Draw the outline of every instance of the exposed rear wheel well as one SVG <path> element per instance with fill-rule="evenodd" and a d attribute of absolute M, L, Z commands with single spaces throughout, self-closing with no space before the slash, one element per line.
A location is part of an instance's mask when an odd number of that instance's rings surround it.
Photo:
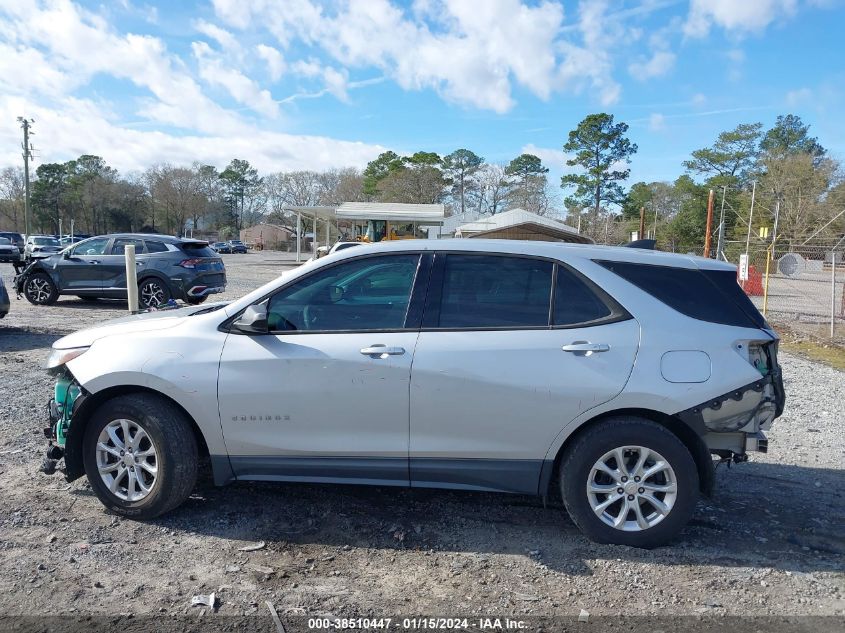
<path fill-rule="evenodd" d="M 679 438 L 689 451 L 696 464 L 702 494 L 709 496 L 712 492 L 715 477 L 713 465 L 709 450 L 701 438 L 686 424 L 679 419 L 664 413 L 646 409 L 628 408 L 605 412 L 585 422 L 566 439 L 556 455 L 546 494 L 557 494 L 561 460 L 567 448 L 575 442 L 578 437 L 594 425 L 606 419 L 622 415 L 639 417 L 650 420 L 663 426 Z"/>
<path fill-rule="evenodd" d="M 84 435 L 84 428 L 91 416 L 101 405 L 114 397 L 131 394 L 149 394 L 166 400 L 180 411 L 189 422 L 195 438 L 199 457 L 202 462 L 208 462 L 209 450 L 200 428 L 190 414 L 176 401 L 162 393 L 145 387 L 129 385 L 108 388 L 93 394 L 87 394 L 81 404 L 81 409 L 74 411 L 74 421 L 70 426 L 65 449 L 65 456 L 66 476 L 68 480 L 73 480 L 84 475 L 84 467 L 82 461 L 82 439 Z M 80 420 L 84 423 L 79 425 Z"/>

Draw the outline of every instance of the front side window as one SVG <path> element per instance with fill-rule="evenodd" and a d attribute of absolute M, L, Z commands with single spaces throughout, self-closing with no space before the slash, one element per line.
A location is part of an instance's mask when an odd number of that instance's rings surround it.
<path fill-rule="evenodd" d="M 109 241 L 109 237 L 104 237 L 100 238 L 94 238 L 80 242 L 75 246 L 73 247 L 72 254 L 76 256 L 103 255 Z"/>
<path fill-rule="evenodd" d="M 403 330 L 419 258 L 417 254 L 403 254 L 356 259 L 319 271 L 273 295 L 268 303 L 268 323 L 270 331 L 322 331 Z"/>
<path fill-rule="evenodd" d="M 543 260 L 517 257 L 486 255 L 450 255 L 446 255 L 438 322 L 435 327 L 447 329 L 480 328 L 520 328 L 549 326 L 553 263 Z"/>

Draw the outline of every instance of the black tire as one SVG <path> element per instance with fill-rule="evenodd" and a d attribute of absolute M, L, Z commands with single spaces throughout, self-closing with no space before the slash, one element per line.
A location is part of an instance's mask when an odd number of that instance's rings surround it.
<path fill-rule="evenodd" d="M 55 303 L 59 296 L 58 290 L 49 275 L 43 272 L 38 272 L 29 275 L 24 283 L 24 295 L 31 304 L 38 305 L 51 305 Z"/>
<path fill-rule="evenodd" d="M 149 277 L 139 282 L 138 298 L 139 304 L 142 308 L 147 308 L 158 307 L 168 302 L 171 298 L 172 294 L 167 283 L 156 277 Z"/>
<path fill-rule="evenodd" d="M 118 515 L 141 520 L 151 519 L 170 511 L 184 502 L 192 492 L 196 483 L 198 470 L 198 452 L 196 440 L 190 425 L 183 412 L 165 398 L 150 394 L 132 394 L 116 397 L 100 406 L 89 422 L 84 432 L 82 449 L 85 472 L 93 490 L 105 507 Z M 138 426 L 148 435 L 155 450 L 155 465 L 157 473 L 148 493 L 140 499 L 132 500 L 123 498 L 111 491 L 98 470 L 97 449 L 100 433 L 111 423 L 118 420 L 126 420 Z M 114 477 L 120 481 L 127 481 L 126 477 Z M 117 486 L 118 492 L 127 486 Z"/>
<path fill-rule="evenodd" d="M 596 542 L 646 548 L 652 548 L 666 544 L 680 532 L 692 516 L 699 495 L 699 480 L 697 468 L 689 451 L 679 438 L 665 427 L 649 420 L 633 416 L 620 416 L 601 421 L 582 433 L 567 449 L 561 458 L 560 483 L 564 504 L 572 520 L 588 538 Z M 608 524 L 594 512 L 586 490 L 594 465 L 608 453 L 620 447 L 642 447 L 659 453 L 672 469 L 677 490 L 674 504 L 661 521 L 638 531 L 625 531 Z M 607 514 L 621 516 L 626 497 L 640 504 L 637 488 L 631 496 L 623 494 L 619 501 L 608 507 Z M 628 451 L 622 458 L 635 460 L 638 455 L 637 451 Z M 595 495 L 598 501 L 610 500 L 612 493 L 603 496 Z M 624 515 L 633 523 L 637 517 L 633 511 Z M 645 502 L 643 514 L 656 508 Z M 615 481 L 608 476 L 608 484 Z M 631 470 L 630 461 L 626 469 Z"/>
<path fill-rule="evenodd" d="M 209 295 L 199 297 L 187 297 L 185 300 L 186 303 L 190 305 L 199 305 L 206 301 Z"/>

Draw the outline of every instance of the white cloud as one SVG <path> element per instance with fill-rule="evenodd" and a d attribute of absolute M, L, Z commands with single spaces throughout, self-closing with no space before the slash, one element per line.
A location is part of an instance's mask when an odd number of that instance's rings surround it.
<path fill-rule="evenodd" d="M 531 154 L 540 158 L 546 166 L 557 171 L 570 171 L 573 169 L 566 164 L 566 161 L 572 157 L 561 149 L 557 149 L 544 147 L 539 147 L 533 144 L 527 144 L 521 148 L 520 153 Z"/>
<path fill-rule="evenodd" d="M 230 32 L 204 20 L 197 20 L 193 22 L 194 28 L 199 32 L 216 41 L 223 49 L 235 50 L 239 48 L 237 40 Z"/>
<path fill-rule="evenodd" d="M 115 122 L 110 114 L 91 101 L 66 97 L 44 106 L 17 96 L 0 96 L 0 120 L 14 121 L 14 117 L 24 113 L 35 119 L 36 141 L 39 156 L 35 164 L 68 160 L 85 153 L 100 155 L 111 165 L 124 172 L 143 169 L 164 159 L 177 164 L 189 164 L 195 161 L 223 167 L 234 157 L 246 158 L 262 172 L 287 171 L 304 169 L 323 170 L 334 167 L 351 166 L 361 167 L 387 149 L 379 145 L 342 141 L 324 137 L 284 134 L 251 127 L 238 134 L 180 135 L 137 129 Z M 19 130 L 14 126 L 3 126 L 0 130 L 0 165 L 19 164 Z"/>
<path fill-rule="evenodd" d="M 684 33 L 691 37 L 705 37 L 713 25 L 720 26 L 726 30 L 740 34 L 757 32 L 761 31 L 778 18 L 791 16 L 796 12 L 798 0 L 691 0 L 689 13 L 684 28 Z"/>
<path fill-rule="evenodd" d="M 545 0 L 532 5 L 516 0 L 487 0 L 478 3 L 461 0 L 428 0 L 415 2 L 408 13 L 388 0 L 354 0 L 333 6 L 331 12 L 312 0 L 289 0 L 282 12 L 268 0 L 253 0 L 246 9 L 232 0 L 214 0 L 216 16 L 232 27 L 263 26 L 275 37 L 281 49 L 287 49 L 295 39 L 319 48 L 347 69 L 375 67 L 405 90 L 433 89 L 448 101 L 502 113 L 514 106 L 513 87 L 519 84 L 543 100 L 559 90 L 580 91 L 589 86 L 605 106 L 617 100 L 621 89 L 613 79 L 610 52 L 617 42 L 607 34 L 606 2 L 582 2 L 576 36 L 564 40 L 564 14 L 562 4 Z M 329 90 L 336 95 L 344 93 L 337 89 Z"/>
<path fill-rule="evenodd" d="M 664 75 L 670 71 L 674 66 L 676 55 L 668 51 L 656 51 L 650 59 L 642 61 L 632 62 L 628 68 L 630 74 L 636 79 L 643 81 Z"/>
<path fill-rule="evenodd" d="M 283 56 L 276 48 L 263 44 L 259 44 L 256 48 L 257 55 L 266 63 L 271 80 L 275 82 L 281 78 L 285 71 L 287 66 Z"/>
<path fill-rule="evenodd" d="M 240 72 L 228 66 L 224 58 L 216 53 L 205 42 L 194 42 L 191 47 L 198 64 L 200 77 L 211 85 L 216 85 L 225 89 L 234 100 L 267 117 L 274 118 L 279 115 L 279 107 L 269 91 L 261 88 L 257 83 Z"/>
<path fill-rule="evenodd" d="M 649 118 L 648 127 L 650 131 L 655 132 L 659 132 L 665 130 L 666 121 L 666 117 L 661 113 L 652 113 Z"/>
<path fill-rule="evenodd" d="M 45 5 L 0 2 L 0 73 L 4 85 L 0 94 L 0 120 L 9 121 L 22 114 L 35 119 L 37 163 L 68 160 L 84 153 L 96 153 L 121 170 L 139 169 L 163 160 L 186 164 L 197 160 L 222 166 L 235 156 L 247 158 L 261 170 L 320 169 L 352 165 L 361 166 L 384 150 L 382 146 L 321 137 L 285 134 L 253 123 L 209 97 L 193 76 L 194 72 L 269 118 L 279 112 L 269 93 L 237 69 L 205 42 L 196 42 L 192 50 L 197 56 L 197 72 L 168 50 L 161 38 L 117 32 L 101 14 L 90 12 L 67 0 L 57 0 Z M 126 98 L 133 108 L 118 115 L 110 102 L 74 96 L 97 76 L 133 83 L 142 94 Z M 0 126 L 0 165 L 19 163 L 19 131 L 15 125 Z"/>
<path fill-rule="evenodd" d="M 790 107 L 797 107 L 805 105 L 812 102 L 813 92 L 808 88 L 805 87 L 787 92 L 785 99 L 786 105 Z"/>

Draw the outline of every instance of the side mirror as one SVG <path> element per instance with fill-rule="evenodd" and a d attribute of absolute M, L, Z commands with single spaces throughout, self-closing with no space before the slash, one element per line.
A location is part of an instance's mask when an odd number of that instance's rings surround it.
<path fill-rule="evenodd" d="M 71 259 L 71 253 L 70 249 L 67 249 L 63 251 L 62 255 L 64 259 Z"/>
<path fill-rule="evenodd" d="M 248 307 L 236 321 L 234 321 L 233 326 L 238 331 L 249 334 L 265 334 L 269 331 L 266 305 L 260 304 L 256 304 Z"/>

